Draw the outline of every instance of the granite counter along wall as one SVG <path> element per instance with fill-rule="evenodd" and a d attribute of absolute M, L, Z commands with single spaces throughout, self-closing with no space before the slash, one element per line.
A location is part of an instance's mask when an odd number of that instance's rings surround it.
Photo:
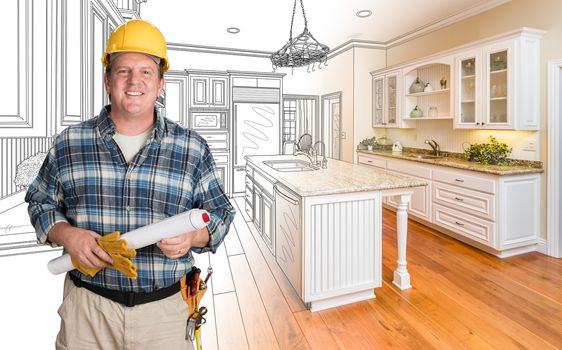
<path fill-rule="evenodd" d="M 495 136 L 500 142 L 504 142 L 514 149 L 509 157 L 514 159 L 537 160 L 541 160 L 540 153 L 540 131 L 483 130 L 453 129 L 453 120 L 421 120 L 416 122 L 415 128 L 411 129 L 387 129 L 382 134 L 395 141 L 400 141 L 404 147 L 418 148 L 431 150 L 424 142 L 425 139 L 433 139 L 438 142 L 442 151 L 460 153 L 464 153 L 463 144 L 467 146 L 472 143 L 477 143 L 488 142 L 487 137 L 491 135 Z M 535 145 L 535 151 L 528 151 L 524 150 L 525 144 L 532 139 Z M 381 134 L 381 130 L 377 130 L 377 134 Z"/>

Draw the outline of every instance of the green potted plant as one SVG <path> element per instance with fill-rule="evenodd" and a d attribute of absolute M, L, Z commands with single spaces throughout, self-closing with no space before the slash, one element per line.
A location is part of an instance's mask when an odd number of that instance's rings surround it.
<path fill-rule="evenodd" d="M 360 144 L 362 147 L 363 145 L 362 149 L 373 150 L 376 144 L 376 137 L 370 137 L 372 138 L 367 138 L 361 141 Z M 363 148 L 364 147 L 366 148 Z"/>
<path fill-rule="evenodd" d="M 491 143 L 478 143 L 472 144 L 465 150 L 464 155 L 469 161 L 478 162 L 487 165 L 509 165 L 510 163 L 508 157 L 512 150 L 507 144 L 499 142 L 494 136 L 490 135 L 488 138 Z"/>

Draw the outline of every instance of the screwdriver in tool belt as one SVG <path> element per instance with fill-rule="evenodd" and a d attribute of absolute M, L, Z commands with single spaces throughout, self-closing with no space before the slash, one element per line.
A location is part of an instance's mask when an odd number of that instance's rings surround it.
<path fill-rule="evenodd" d="M 213 272 L 213 271 L 212 267 L 208 267 L 207 271 L 207 275 L 204 281 L 201 283 L 200 288 L 202 290 L 207 288 L 207 284 Z"/>
<path fill-rule="evenodd" d="M 196 268 L 193 275 L 190 286 L 190 295 L 192 296 L 196 295 L 197 291 L 197 283 L 199 279 L 201 270 L 198 268 Z"/>

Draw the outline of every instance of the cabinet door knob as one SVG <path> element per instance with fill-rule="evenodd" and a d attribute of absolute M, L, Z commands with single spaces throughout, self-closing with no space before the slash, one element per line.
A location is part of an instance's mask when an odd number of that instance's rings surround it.
<path fill-rule="evenodd" d="M 455 197 L 454 198 L 455 200 L 463 202 L 461 201 L 465 201 L 464 200 L 463 198 Z"/>
<path fill-rule="evenodd" d="M 455 179 L 456 182 L 464 182 L 464 180 L 462 179 Z"/>
<path fill-rule="evenodd" d="M 460 222 L 456 221 L 455 222 L 456 224 L 460 226 L 464 226 L 464 224 Z"/>

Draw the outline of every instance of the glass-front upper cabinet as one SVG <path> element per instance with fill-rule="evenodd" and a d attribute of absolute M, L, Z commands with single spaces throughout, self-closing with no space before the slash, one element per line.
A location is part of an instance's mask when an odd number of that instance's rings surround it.
<path fill-rule="evenodd" d="M 397 108 L 397 75 L 395 74 L 393 75 L 386 76 L 385 81 L 386 93 L 387 91 L 386 98 L 386 105 L 387 123 L 390 125 L 397 125 L 397 117 L 398 113 Z"/>
<path fill-rule="evenodd" d="M 383 108 L 384 95 L 383 90 L 384 92 L 384 76 L 380 76 L 382 77 L 377 77 L 373 79 L 373 119 L 372 123 L 374 127 L 384 126 L 383 124 L 384 106 Z"/>
<path fill-rule="evenodd" d="M 484 54 L 486 58 L 486 73 L 485 105 L 484 116 L 486 125 L 491 128 L 511 128 L 513 124 L 512 108 L 511 106 L 513 99 L 511 77 L 514 71 L 513 60 L 513 47 L 512 42 L 508 42 L 484 48 Z"/>
<path fill-rule="evenodd" d="M 372 121 L 373 127 L 398 127 L 399 122 L 400 104 L 400 91 L 401 71 L 396 71 L 373 77 L 372 81 L 373 91 L 373 112 Z"/>
<path fill-rule="evenodd" d="M 457 55 L 456 64 L 457 76 L 459 80 L 457 95 L 455 128 L 464 128 L 510 129 L 514 127 L 513 118 L 510 113 L 512 109 L 511 104 L 513 100 L 511 76 L 513 72 L 513 41 L 506 41 Z"/>
<path fill-rule="evenodd" d="M 480 125 L 481 111 L 481 66 L 481 50 L 477 50 L 467 52 L 461 55 L 457 56 L 456 63 L 458 87 L 458 93 L 456 107 L 457 123 L 457 127 L 473 128 Z"/>

